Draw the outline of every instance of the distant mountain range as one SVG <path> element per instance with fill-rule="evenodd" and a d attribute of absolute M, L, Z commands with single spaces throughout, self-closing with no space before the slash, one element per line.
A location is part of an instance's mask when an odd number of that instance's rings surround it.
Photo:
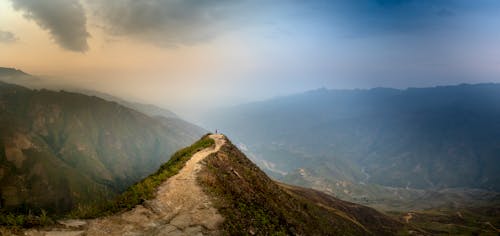
<path fill-rule="evenodd" d="M 437 191 L 453 188 L 473 188 L 496 192 L 500 191 L 500 84 L 464 85 L 424 88 L 411 88 L 403 90 L 383 88 L 364 90 L 332 90 L 322 89 L 219 110 L 206 116 L 206 127 L 217 127 L 227 134 L 254 160 L 270 174 L 289 183 L 310 186 L 350 199 L 380 196 L 380 187 L 392 187 L 401 190 L 432 190 Z M 385 188 L 384 194 L 396 196 L 394 192 Z"/>
<path fill-rule="evenodd" d="M 257 235 L 391 235 L 408 234 L 412 231 L 417 234 L 417 229 L 404 224 L 375 210 L 365 206 L 343 201 L 321 192 L 306 188 L 283 184 L 272 180 L 253 163 L 235 146 L 228 139 L 217 153 L 209 155 L 205 160 L 198 179 L 205 190 L 211 196 L 219 210 L 226 220 L 221 227 L 230 235 L 250 234 Z"/>
<path fill-rule="evenodd" d="M 222 135 L 205 136 L 190 147 L 175 151 L 199 138 L 206 130 L 181 119 L 169 110 L 150 105 L 131 102 L 106 94 L 87 90 L 62 91 L 30 88 L 0 81 L 0 224 L 15 226 L 13 233 L 38 224 L 51 226 L 26 232 L 93 234 L 100 232 L 152 234 L 171 232 L 190 234 L 194 232 L 261 235 L 277 234 L 292 235 L 373 235 L 494 234 L 498 232 L 500 199 L 500 85 L 492 84 L 466 85 L 401 90 L 381 88 L 366 90 L 318 90 L 215 111 L 205 116 L 207 127 L 217 127 L 233 138 L 235 145 Z M 39 79 L 16 69 L 0 68 L 0 80 L 35 86 Z M 105 218 L 56 224 L 51 220 L 71 211 L 71 216 L 94 217 L 109 215 Z M 384 210 L 388 215 L 368 207 L 338 199 L 351 200 Z M 269 178 L 251 160 L 263 168 L 281 183 Z M 314 188 L 318 191 L 289 184 Z M 192 156 L 196 163 L 187 161 Z M 239 149 L 247 153 L 249 160 Z"/>
<path fill-rule="evenodd" d="M 181 147 L 188 145 L 205 133 L 203 129 L 173 116 L 150 116 L 115 102 L 105 100 L 98 97 L 63 91 L 35 90 L 16 85 L 0 82 L 0 210 L 23 208 L 43 208 L 53 211 L 63 212 L 81 203 L 88 203 L 105 200 L 121 191 L 138 180 L 149 174 L 169 158 L 171 154 Z M 9 70 L 11 74 L 24 74 L 15 70 Z"/>
<path fill-rule="evenodd" d="M 70 86 L 66 86 L 54 84 L 36 76 L 27 73 L 18 69 L 10 68 L 0 67 L 0 82 L 3 82 L 18 85 L 33 89 L 48 89 L 57 91 L 61 90 L 83 94 L 91 96 L 95 96 L 106 100 L 116 102 L 122 105 L 141 112 L 150 116 L 159 116 L 169 118 L 180 118 L 175 113 L 167 109 L 159 107 L 154 105 L 128 101 L 124 99 L 106 93 L 93 90 L 83 89 Z"/>
<path fill-rule="evenodd" d="M 222 135 L 218 134 L 203 137 L 192 145 L 176 152 L 167 163 L 163 164 L 158 170 L 129 188 L 108 205 L 85 216 L 97 219 L 83 219 L 61 220 L 59 224 L 31 230 L 26 230 L 25 234 L 42 235 L 62 234 L 71 235 L 100 235 L 104 234 L 115 235 L 426 235 L 427 231 L 418 228 L 365 206 L 343 201 L 315 190 L 288 185 L 273 181 Z M 469 227 L 466 232 L 491 232 L 492 230 L 483 230 L 475 224 L 475 228 Z"/>
<path fill-rule="evenodd" d="M 40 79 L 36 77 L 26 73 L 25 72 L 18 69 L 12 68 L 10 68 L 0 67 L 0 81 L 2 82 L 14 84 L 28 87 L 37 86 L 41 81 Z"/>

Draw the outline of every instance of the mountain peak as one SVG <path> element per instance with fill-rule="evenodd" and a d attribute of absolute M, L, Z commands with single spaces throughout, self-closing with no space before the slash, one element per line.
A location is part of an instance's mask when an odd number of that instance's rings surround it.
<path fill-rule="evenodd" d="M 98 98 L 76 93 L 58 92 L 47 90 L 30 90 L 23 87 L 6 84 L 0 85 L 0 215 L 11 213 L 28 214 L 27 209 L 44 209 L 50 213 L 65 213 L 79 205 L 107 200 L 121 192 L 129 185 L 141 179 L 166 161 L 170 155 L 180 148 L 191 143 L 204 133 L 202 129 L 183 121 L 171 119 L 161 121 L 124 106 Z"/>
<path fill-rule="evenodd" d="M 14 68 L 12 68 L 0 67 L 0 82 L 24 86 L 26 87 L 33 88 L 36 84 L 40 82 L 40 79 L 36 77 L 24 72 L 24 71 Z"/>
<path fill-rule="evenodd" d="M 20 75 L 24 76 L 28 76 L 30 75 L 21 70 L 14 68 L 0 67 L 0 77 L 3 76 L 14 76 L 14 75 L 18 76 Z"/>
<path fill-rule="evenodd" d="M 272 235 L 277 234 L 294 235 L 392 235 L 409 231 L 407 226 L 370 208 L 336 199 L 328 195 L 309 189 L 286 185 L 272 180 L 254 164 L 222 134 L 212 134 L 204 137 L 194 144 L 177 152 L 172 158 L 155 173 L 130 188 L 123 196 L 130 197 L 139 193 L 153 184 L 155 180 L 162 179 L 152 199 L 146 200 L 128 210 L 97 219 L 82 221 L 74 227 L 77 232 L 93 235 L 107 234 L 112 235 L 134 234 L 163 235 L 218 235 L 222 234 L 235 235 Z M 53 228 L 50 232 L 62 232 L 61 228 Z M 177 171 L 175 175 L 166 178 L 172 170 Z M 72 225 L 67 221 L 61 221 L 65 225 Z"/>
<path fill-rule="evenodd" d="M 404 225 L 380 213 L 373 209 L 356 204 L 343 201 L 314 190 L 288 185 L 274 181 L 270 178 L 253 163 L 234 145 L 227 139 L 219 151 L 211 154 L 205 158 L 203 167 L 198 178 L 206 193 L 210 195 L 220 212 L 226 219 L 221 226 L 224 231 L 231 235 L 237 234 L 264 235 L 272 234 L 295 235 L 363 235 L 380 234 L 389 235 L 401 232 L 405 229 Z"/>

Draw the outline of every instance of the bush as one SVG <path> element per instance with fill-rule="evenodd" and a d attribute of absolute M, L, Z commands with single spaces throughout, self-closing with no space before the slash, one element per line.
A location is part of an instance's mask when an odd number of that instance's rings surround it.
<path fill-rule="evenodd" d="M 182 149 L 173 154 L 169 161 L 164 164 L 153 174 L 131 186 L 112 201 L 110 201 L 100 206 L 91 205 L 83 206 L 79 206 L 70 213 L 70 217 L 83 218 L 93 218 L 116 213 L 122 211 L 129 210 L 147 200 L 154 198 L 158 186 L 169 178 L 175 175 L 184 167 L 186 162 L 197 152 L 201 150 L 215 145 L 215 141 L 211 138 L 207 134 L 191 146 Z"/>
<path fill-rule="evenodd" d="M 54 222 L 44 209 L 40 209 L 35 215 L 30 209 L 28 212 L 0 212 L 0 225 L 9 227 L 18 228 L 24 227 L 25 228 L 35 227 L 49 225 Z"/>

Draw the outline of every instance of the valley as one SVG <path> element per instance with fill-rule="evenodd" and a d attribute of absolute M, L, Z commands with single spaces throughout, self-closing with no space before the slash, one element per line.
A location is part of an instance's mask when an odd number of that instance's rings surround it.
<path fill-rule="evenodd" d="M 464 85 L 424 88 L 411 88 L 403 90 L 380 88 L 365 90 L 331 90 L 321 89 L 222 109 L 211 115 L 207 115 L 206 127 L 216 126 L 228 133 L 253 161 L 274 178 L 285 183 L 316 189 L 341 199 L 369 206 L 385 212 L 397 212 L 396 216 L 403 220 L 410 212 L 427 211 L 434 212 L 451 217 L 458 211 L 473 212 L 471 219 L 485 219 L 472 224 L 472 231 L 484 228 L 483 222 L 498 219 L 482 209 L 497 209 L 500 203 L 497 181 L 499 177 L 497 148 L 500 137 L 498 106 L 500 90 L 499 84 Z M 420 219 L 433 220 L 432 214 L 422 214 Z M 446 232 L 452 233 L 459 225 L 450 228 Z M 451 223 L 445 219 L 439 227 Z"/>
<path fill-rule="evenodd" d="M 207 139 L 214 139 L 213 145 L 193 152 L 178 173 L 170 177 L 156 188 L 153 197 L 129 209 L 93 219 L 71 219 L 59 220 L 57 224 L 34 229 L 27 229 L 19 231 L 8 231 L 4 228 L 1 232 L 19 233 L 23 235 L 122 235 L 130 234 L 139 235 L 213 235 L 241 233 L 262 235 L 268 233 L 337 235 L 335 234 L 352 235 L 408 235 L 426 233 L 410 225 L 406 225 L 385 215 L 367 207 L 339 200 L 323 193 L 309 189 L 284 184 L 273 181 L 262 172 L 222 135 L 213 134 L 204 137 L 190 147 L 180 150 L 184 152 L 205 144 Z M 162 171 L 169 169 L 173 162 L 169 162 L 156 173 L 162 176 Z M 139 183 L 146 183 L 158 175 L 152 175 Z M 137 187 L 132 186 L 127 192 Z"/>
<path fill-rule="evenodd" d="M 498 84 L 465 85 L 424 88 L 411 88 L 404 90 L 381 88 L 365 90 L 319 90 L 221 109 L 213 114 L 208 114 L 204 125 L 220 127 L 241 146 L 245 146 L 249 156 L 265 169 L 276 178 L 299 182 L 304 169 L 312 176 L 320 177 L 326 182 L 348 181 L 353 184 L 370 184 L 403 189 L 480 189 L 493 192 L 498 190 L 498 158 L 496 151 L 500 135 L 498 120 L 500 112 L 495 104 L 500 101 Z"/>
<path fill-rule="evenodd" d="M 30 221 L 45 223 L 25 232 L 30 235 L 58 233 L 98 235 L 102 234 L 121 235 L 134 232 L 141 234 L 217 234 L 221 232 L 247 232 L 261 234 L 272 232 L 326 232 L 325 220 L 336 221 L 339 232 L 384 234 L 464 234 L 481 233 L 487 235 L 497 230 L 498 220 L 495 211 L 500 204 L 500 194 L 492 189 L 464 185 L 436 187 L 431 175 L 424 176 L 428 188 L 414 187 L 412 179 L 393 185 L 378 181 L 376 166 L 387 168 L 368 158 L 355 156 L 363 153 L 353 148 L 357 145 L 367 145 L 363 139 L 361 144 L 347 143 L 351 131 L 361 132 L 362 127 L 336 130 L 336 125 L 330 126 L 339 137 L 326 135 L 303 123 L 289 130 L 284 122 L 259 134 L 255 133 L 264 119 L 253 119 L 259 123 L 248 123 L 253 129 L 240 128 L 231 131 L 230 126 L 217 124 L 236 138 L 238 147 L 255 163 L 274 179 L 281 182 L 274 183 L 263 174 L 252 173 L 257 169 L 250 163 L 219 162 L 212 154 L 244 160 L 245 156 L 231 144 L 228 149 L 225 136 L 211 135 L 216 144 L 215 148 L 199 152 L 182 165 L 174 168 L 166 174 L 161 174 L 163 166 L 154 176 L 166 176 L 159 179 L 136 181 L 152 172 L 155 167 L 168 160 L 164 157 L 202 134 L 203 129 L 189 123 L 167 110 L 135 104 L 102 94 L 113 101 L 107 101 L 97 97 L 64 91 L 34 90 L 2 82 L 0 88 L 4 91 L 0 99 L 4 112 L 0 117 L 3 121 L 4 159 L 2 173 L 2 209 L 4 213 L 13 212 L 25 218 L 16 225 L 29 225 Z M 244 198 L 243 192 L 266 192 L 274 188 L 282 189 L 272 196 L 291 195 L 297 198 L 288 203 L 275 205 L 275 198 L 265 195 Z M 103 159 L 115 156 L 134 158 L 164 156 L 134 165 L 134 171 L 126 169 L 127 164 Z M 304 201 L 313 201 L 315 207 L 288 214 L 281 210 Z M 41 190 L 29 186 L 40 186 L 37 179 L 56 191 L 52 194 L 38 195 Z M 367 208 L 358 214 L 349 201 L 375 208 L 388 216 Z M 410 171 L 417 173 L 426 173 L 428 167 L 417 161 Z M 324 143 L 325 139 L 314 139 L 308 129 L 338 142 Z M 373 224 L 380 216 L 388 225 L 387 232 Z M 129 180 L 114 176 L 113 168 L 124 170 Z M 55 181 L 62 172 L 68 177 L 69 183 Z M 311 214 L 303 224 L 292 219 L 301 218 L 300 214 Z M 69 171 L 46 172 L 58 165 Z M 243 219 L 264 217 L 263 221 L 248 222 Z M 219 179 L 222 172 L 237 179 Z M 283 227 L 283 220 L 293 226 L 293 231 Z M 14 216 L 6 215 L 2 222 L 11 222 Z M 54 222 L 51 218 L 60 219 L 63 214 L 70 219 Z M 238 119 L 232 117 L 226 124 L 237 124 Z M 82 162 L 76 162 L 78 158 L 70 158 L 69 154 L 80 156 Z M 19 104 L 28 110 L 17 110 L 14 104 Z M 283 105 L 272 108 L 278 115 Z M 301 132 L 300 140 L 291 135 L 295 132 Z M 380 154 L 372 151 L 371 158 L 380 158 Z M 27 187 L 17 188 L 6 183 L 14 183 Z M 315 218 L 319 215 L 333 214 L 326 218 Z M 227 114 L 233 116 L 238 113 L 221 110 Z M 56 201 L 58 205 L 52 205 L 57 196 L 63 197 Z M 43 220 L 42 215 L 48 213 L 49 219 Z M 31 163 L 34 159 L 47 164 Z M 27 197 L 34 192 L 39 198 Z M 250 118 L 252 113 L 245 112 L 245 117 Z M 234 184 L 248 179 L 248 183 Z M 389 169 L 384 173 L 395 175 Z M 85 185 L 86 191 L 77 190 Z M 266 188 L 255 191 L 260 185 Z M 393 161 L 393 166 L 403 162 Z M 323 91 L 319 91 L 320 97 L 325 95 Z M 397 158 L 405 158 L 409 152 Z M 92 150 L 95 144 L 100 149 Z M 111 161 L 114 167 L 106 166 Z M 98 136 L 97 142 L 90 142 Z M 68 195 L 65 189 L 74 193 Z M 134 145 L 124 144 L 133 141 Z M 132 107 L 144 112 L 134 111 Z"/>
<path fill-rule="evenodd" d="M 154 118 L 121 105 L 100 98 L 62 91 L 34 90 L 19 86 L 0 82 L 0 194 L 1 210 L 26 213 L 31 209 L 44 209 L 52 213 L 62 214 L 79 205 L 85 205 L 108 200 L 154 170 L 178 149 L 191 143 L 205 132 L 202 128 L 176 118 Z"/>
<path fill-rule="evenodd" d="M 204 149 L 196 153 L 186 162 L 184 167 L 178 173 L 162 183 L 158 188 L 154 198 L 134 207 L 130 210 L 106 217 L 90 220 L 83 221 L 74 227 L 60 228 L 53 228 L 49 230 L 28 230 L 24 235 L 45 235 L 63 233 L 69 235 L 123 235 L 127 234 L 154 235 L 194 235 L 203 233 L 203 235 L 219 235 L 218 227 L 223 220 L 222 217 L 213 206 L 209 198 L 202 190 L 196 181 L 196 176 L 201 168 L 200 162 L 208 155 L 218 151 L 225 141 L 222 135 L 212 135 L 209 137 L 215 140 L 215 146 Z M 68 221 L 62 221 L 63 224 Z"/>
<path fill-rule="evenodd" d="M 484 0 L 423 1 L 409 0 L 336 1 L 170 0 L 0 0 L 0 236 L 23 235 L 40 236 L 271 235 L 312 236 L 329 235 L 500 236 L 500 30 L 500 1 Z"/>

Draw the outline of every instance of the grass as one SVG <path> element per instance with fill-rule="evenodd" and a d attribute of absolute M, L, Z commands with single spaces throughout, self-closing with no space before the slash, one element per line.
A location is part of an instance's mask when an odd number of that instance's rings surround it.
<path fill-rule="evenodd" d="M 15 212 L 4 213 L 0 214 L 0 225 L 9 227 L 15 230 L 22 228 L 27 228 L 45 226 L 53 224 L 54 220 L 50 217 L 44 209 L 39 210 L 34 212 L 31 209 L 27 212 Z"/>
<path fill-rule="evenodd" d="M 225 220 L 221 227 L 227 235 L 362 235 L 371 234 L 362 227 L 326 208 L 318 206 L 315 202 L 287 192 L 266 175 L 241 152 L 227 140 L 226 144 L 222 146 L 219 152 L 212 154 L 205 158 L 203 167 L 198 176 L 198 180 L 206 193 L 211 196 L 216 207 Z"/>
<path fill-rule="evenodd" d="M 410 224 L 423 230 L 433 235 L 499 235 L 500 232 L 496 228 L 496 226 L 500 225 L 500 207 L 490 207 L 471 208 L 453 209 L 430 209 L 417 211 L 413 211 L 413 215 Z M 393 212 L 392 214 L 397 217 L 401 217 L 407 214 Z"/>
<path fill-rule="evenodd" d="M 175 175 L 184 167 L 186 162 L 197 152 L 201 150 L 215 145 L 215 141 L 208 136 L 208 133 L 192 145 L 182 149 L 173 154 L 169 161 L 164 164 L 154 173 L 131 186 L 121 194 L 111 201 L 105 201 L 104 203 L 84 204 L 77 205 L 66 217 L 73 218 L 94 218 L 111 214 L 131 209 L 147 200 L 154 198 L 158 186 L 169 178 Z M 14 232 L 22 228 L 41 227 L 54 224 L 56 218 L 60 218 L 60 216 L 50 215 L 43 208 L 35 211 L 27 208 L 13 212 L 0 212 L 0 226 L 7 226 L 0 229 L 10 232 Z"/>
<path fill-rule="evenodd" d="M 154 173 L 131 186 L 113 200 L 99 206 L 91 205 L 78 205 L 69 215 L 71 218 L 94 218 L 112 214 L 123 211 L 129 210 L 147 200 L 153 199 L 155 196 L 156 190 L 159 185 L 171 177 L 175 175 L 184 167 L 186 162 L 192 157 L 192 155 L 201 150 L 215 145 L 214 140 L 208 136 L 209 133 L 190 146 L 182 149 L 173 154 L 169 161 L 164 164 Z"/>

